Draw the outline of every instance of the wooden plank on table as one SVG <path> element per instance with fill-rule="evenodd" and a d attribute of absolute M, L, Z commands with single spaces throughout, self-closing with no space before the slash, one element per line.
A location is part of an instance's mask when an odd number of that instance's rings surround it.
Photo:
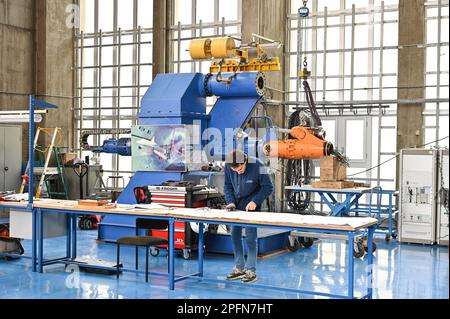
<path fill-rule="evenodd" d="M 354 187 L 358 187 L 369 188 L 371 185 L 367 183 L 355 182 L 354 185 Z"/>
<path fill-rule="evenodd" d="M 116 207 L 116 205 L 114 204 L 108 204 L 104 205 L 97 205 L 99 206 L 91 205 L 78 205 L 72 206 L 76 209 L 86 209 L 88 207 L 92 208 L 99 207 L 106 210 L 115 209 Z"/>
<path fill-rule="evenodd" d="M 104 200 L 78 200 L 78 206 L 103 206 L 109 203 L 108 201 Z"/>
<path fill-rule="evenodd" d="M 0 207 L 5 206 L 15 206 L 19 208 L 26 208 L 28 206 L 28 202 L 15 202 L 5 201 L 1 201 L 0 203 Z"/>
<path fill-rule="evenodd" d="M 355 183 L 353 183 L 355 182 L 350 180 L 338 181 L 324 181 L 320 180 L 322 181 L 313 181 L 312 183 L 312 187 L 315 188 L 321 188 L 336 189 L 353 188 Z"/>

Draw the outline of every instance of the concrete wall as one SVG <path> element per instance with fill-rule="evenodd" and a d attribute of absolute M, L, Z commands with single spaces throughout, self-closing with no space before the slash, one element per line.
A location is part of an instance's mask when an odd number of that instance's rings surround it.
<path fill-rule="evenodd" d="M 72 112 L 73 102 L 73 67 L 74 63 L 73 52 L 74 52 L 73 29 L 68 28 L 66 21 L 67 16 L 66 7 L 74 2 L 71 0 L 36 0 L 36 33 L 37 53 L 36 64 L 37 68 L 36 75 L 36 89 L 37 95 L 40 99 L 58 106 L 58 111 L 50 111 L 48 116 L 46 116 L 45 127 L 61 127 L 61 146 L 66 146 L 71 147 L 73 140 L 73 116 Z M 45 143 L 50 143 L 49 139 Z"/>
<path fill-rule="evenodd" d="M 35 46 L 34 42 L 35 30 L 35 18 L 34 14 L 35 0 L 0 0 L 0 110 L 14 110 L 27 109 L 28 101 L 28 94 L 35 91 Z M 28 130 L 28 126 L 23 124 L 23 155 L 27 157 Z"/>
<path fill-rule="evenodd" d="M 66 27 L 65 23 L 67 15 L 65 11 L 67 5 L 72 3 L 72 0 L 0 0 L 0 110 L 11 110 L 28 109 L 28 96 L 33 93 L 40 99 L 59 105 L 60 109 L 56 111 L 52 111 L 45 117 L 46 121 L 39 125 L 51 127 L 57 126 L 63 128 L 63 135 L 62 144 L 71 146 L 73 127 L 72 105 L 73 87 L 73 31 Z M 28 125 L 23 125 L 23 155 L 25 159 L 28 155 Z M 44 98 L 48 95 L 65 96 L 70 98 Z"/>
<path fill-rule="evenodd" d="M 167 73 L 169 70 L 169 41 L 170 23 L 171 1 L 165 0 L 153 1 L 153 10 L 154 14 L 153 19 L 153 41 L 152 45 L 153 55 L 153 80 L 159 73 Z"/>

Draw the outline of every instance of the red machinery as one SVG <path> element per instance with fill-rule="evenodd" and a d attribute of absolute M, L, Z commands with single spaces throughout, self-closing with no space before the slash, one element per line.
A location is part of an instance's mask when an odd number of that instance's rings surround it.
<path fill-rule="evenodd" d="M 21 240 L 16 238 L 11 238 L 10 235 L 8 224 L 0 224 L 0 253 L 8 253 L 21 255 L 24 253 L 24 249 L 21 243 Z M 10 257 L 5 257 L 8 258 Z"/>
<path fill-rule="evenodd" d="M 150 186 L 135 188 L 134 191 L 138 203 L 155 203 L 171 207 L 180 208 L 191 208 L 210 207 L 210 201 L 222 196 L 216 190 L 208 189 L 204 186 L 200 185 L 196 185 L 191 182 L 166 182 L 159 186 Z M 183 251 L 183 257 L 188 260 L 191 255 L 191 251 L 198 249 L 198 234 L 192 230 L 190 223 L 184 222 L 175 222 L 174 228 L 175 232 L 174 240 L 175 244 L 175 249 Z M 151 235 L 168 239 L 168 230 L 154 230 Z M 159 249 L 153 249 L 150 253 L 154 256 L 159 255 Z M 162 245 L 157 247 L 167 249 L 167 245 Z"/>
<path fill-rule="evenodd" d="M 97 215 L 81 215 L 79 219 L 78 225 L 81 230 L 91 230 L 96 229 L 98 228 L 98 224 L 101 220 L 101 216 Z"/>

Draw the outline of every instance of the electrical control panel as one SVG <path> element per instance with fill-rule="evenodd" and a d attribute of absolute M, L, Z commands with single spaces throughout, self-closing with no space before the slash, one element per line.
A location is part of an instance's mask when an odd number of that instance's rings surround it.
<path fill-rule="evenodd" d="M 400 227 L 399 236 L 399 241 L 404 242 L 434 244 L 436 237 L 436 204 L 435 206 L 438 151 L 434 150 L 416 149 L 406 149 L 401 151 L 400 178 L 400 218 L 399 223 Z"/>

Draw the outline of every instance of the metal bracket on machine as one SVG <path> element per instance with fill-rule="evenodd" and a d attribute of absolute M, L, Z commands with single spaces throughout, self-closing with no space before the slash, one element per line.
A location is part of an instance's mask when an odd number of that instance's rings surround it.
<path fill-rule="evenodd" d="M 103 147 L 101 146 L 93 146 L 89 145 L 88 140 L 89 136 L 94 135 L 108 135 L 131 134 L 131 129 L 90 129 L 92 130 L 88 130 L 82 131 L 80 139 L 80 145 L 83 150 L 91 151 L 96 152 L 100 152 L 99 150 Z"/>

